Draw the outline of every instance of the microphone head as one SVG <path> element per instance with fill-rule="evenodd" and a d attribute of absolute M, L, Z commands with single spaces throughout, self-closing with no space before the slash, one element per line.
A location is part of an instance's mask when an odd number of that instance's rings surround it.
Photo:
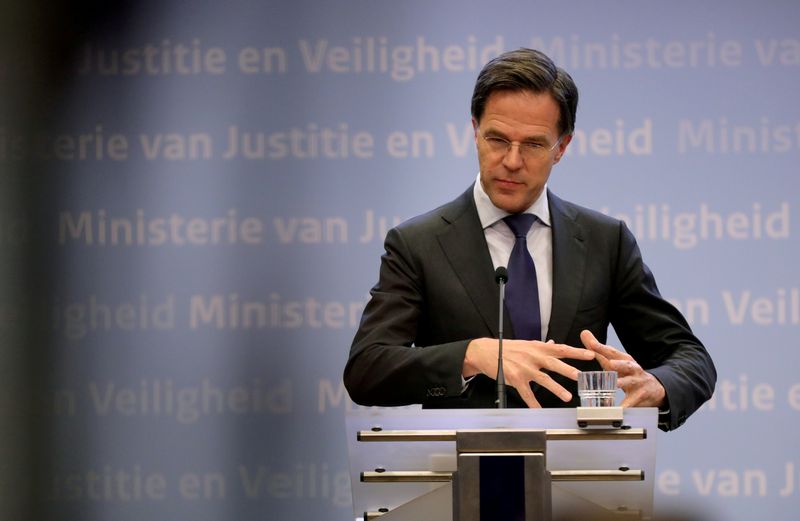
<path fill-rule="evenodd" d="M 500 266 L 495 271 L 495 279 L 496 283 L 506 283 L 508 280 L 508 272 L 506 267 Z"/>

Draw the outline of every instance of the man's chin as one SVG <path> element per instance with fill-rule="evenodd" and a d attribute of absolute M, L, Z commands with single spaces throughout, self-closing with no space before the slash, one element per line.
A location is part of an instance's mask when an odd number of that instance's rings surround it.
<path fill-rule="evenodd" d="M 510 194 L 501 192 L 495 193 L 495 197 L 491 198 L 493 204 L 497 207 L 509 213 L 518 213 L 527 209 L 530 204 L 526 204 L 523 198 L 518 194 Z"/>

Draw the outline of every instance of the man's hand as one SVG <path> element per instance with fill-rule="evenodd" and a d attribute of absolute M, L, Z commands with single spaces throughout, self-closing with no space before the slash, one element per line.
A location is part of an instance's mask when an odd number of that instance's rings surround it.
<path fill-rule="evenodd" d="M 530 382 L 533 381 L 552 392 L 565 402 L 571 400 L 572 394 L 542 370 L 549 370 L 577 381 L 578 370 L 559 359 L 566 358 L 580 360 L 591 360 L 595 358 L 595 353 L 586 349 L 576 348 L 561 344 L 555 344 L 552 340 L 547 342 L 520 340 L 503 340 L 503 365 L 506 384 L 516 388 L 522 398 L 530 408 L 541 408 L 530 387 Z M 482 338 L 471 341 L 466 351 L 462 374 L 466 378 L 478 374 L 484 374 L 494 379 L 497 375 L 498 349 L 498 339 Z"/>
<path fill-rule="evenodd" d="M 584 329 L 580 336 L 582 342 L 587 349 L 594 352 L 598 361 L 603 369 L 609 371 L 616 371 L 618 375 L 617 384 L 626 394 L 621 404 L 622 407 L 661 407 L 664 403 L 666 392 L 661 383 L 651 374 L 645 371 L 631 356 L 612 347 L 600 343 L 590 331 Z"/>

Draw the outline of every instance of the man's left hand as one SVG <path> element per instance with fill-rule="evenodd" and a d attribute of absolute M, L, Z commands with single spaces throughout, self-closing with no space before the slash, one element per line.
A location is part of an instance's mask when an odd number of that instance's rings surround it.
<path fill-rule="evenodd" d="M 664 387 L 653 375 L 643 369 L 631 356 L 612 347 L 599 342 L 590 330 L 583 330 L 580 336 L 582 342 L 586 348 L 594 352 L 603 370 L 618 372 L 617 386 L 624 391 L 625 397 L 621 403 L 621 407 L 660 407 L 664 405 L 666 394 Z"/>

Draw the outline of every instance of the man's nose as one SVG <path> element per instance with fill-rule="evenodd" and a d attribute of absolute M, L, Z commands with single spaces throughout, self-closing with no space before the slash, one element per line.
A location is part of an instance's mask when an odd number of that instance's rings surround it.
<path fill-rule="evenodd" d="M 523 164 L 522 156 L 520 150 L 520 146 L 517 144 L 510 144 L 510 145 L 504 156 L 503 163 L 506 168 L 510 170 L 516 170 L 521 168 Z"/>

